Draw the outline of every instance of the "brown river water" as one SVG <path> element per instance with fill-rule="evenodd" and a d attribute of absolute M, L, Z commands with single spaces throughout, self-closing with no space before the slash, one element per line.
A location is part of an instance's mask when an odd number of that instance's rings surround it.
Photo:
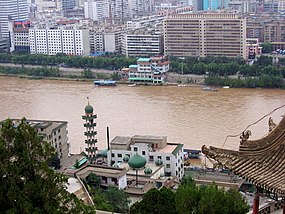
<path fill-rule="evenodd" d="M 115 87 L 95 87 L 92 82 L 85 82 L 50 80 L 32 80 L 20 78 L 0 76 L 0 121 L 9 118 L 19 118 L 53 120 L 63 120 L 68 121 L 69 141 L 71 145 L 70 153 L 78 153 L 84 149 L 84 130 L 82 117 L 88 96 L 97 114 L 98 149 L 106 148 L 106 127 L 109 126 L 111 139 L 118 135 L 122 136 L 143 135 L 163 135 L 168 136 L 168 142 L 182 142 L 186 148 L 200 149 L 202 145 L 222 147 L 227 135 L 235 135 L 240 133 L 250 124 L 255 122 L 263 116 L 285 103 L 285 91 L 276 89 L 227 89 L 219 88 L 217 92 L 203 91 L 201 87 L 151 86 L 128 87 L 127 85 L 119 85 Z M 252 135 L 250 139 L 258 139 L 268 132 L 268 117 L 250 128 Z M 228 139 L 223 148 L 238 149 L 239 143 L 239 137 Z M 275 122 L 279 122 L 285 111 L 284 107 L 271 115 Z"/>

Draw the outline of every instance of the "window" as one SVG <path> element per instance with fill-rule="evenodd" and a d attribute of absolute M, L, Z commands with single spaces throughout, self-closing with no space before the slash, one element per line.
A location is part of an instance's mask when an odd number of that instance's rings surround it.
<path fill-rule="evenodd" d="M 114 153 L 112 153 L 111 156 L 114 157 L 115 157 Z"/>
<path fill-rule="evenodd" d="M 138 148 L 136 147 L 134 147 L 134 151 L 138 151 Z"/>
<path fill-rule="evenodd" d="M 42 131 L 45 129 L 41 128 L 41 132 Z"/>
<path fill-rule="evenodd" d="M 122 154 L 118 154 L 118 157 L 121 158 L 122 156 Z"/>
<path fill-rule="evenodd" d="M 142 151 L 142 155 L 145 155 L 145 151 Z"/>
<path fill-rule="evenodd" d="M 153 161 L 154 160 L 154 156 L 149 156 L 150 161 Z"/>
<path fill-rule="evenodd" d="M 166 168 L 170 168 L 170 164 L 166 164 Z"/>
<path fill-rule="evenodd" d="M 166 156 L 166 160 L 170 161 L 170 156 Z"/>
<path fill-rule="evenodd" d="M 158 156 L 158 159 L 161 159 L 161 156 Z"/>

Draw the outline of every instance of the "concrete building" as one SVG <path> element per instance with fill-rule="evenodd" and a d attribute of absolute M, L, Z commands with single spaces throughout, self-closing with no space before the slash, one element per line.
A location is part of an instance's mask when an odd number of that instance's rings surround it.
<path fill-rule="evenodd" d="M 163 52 L 163 33 L 160 31 L 152 29 L 144 28 L 142 28 L 122 35 L 122 54 L 126 56 L 127 57 L 131 56 L 138 57 L 144 57 L 142 56 L 148 57 L 162 54 Z"/>
<path fill-rule="evenodd" d="M 0 16 L 0 24 L 2 36 L 2 38 L 9 38 L 9 29 L 8 24 L 10 20 L 17 20 L 24 19 L 28 19 L 29 12 L 28 8 L 28 4 L 27 0 L 0 0 L 0 5 L 1 9 Z M 0 37 L 1 39 L 1 35 Z"/>
<path fill-rule="evenodd" d="M 67 158 L 69 153 L 69 146 L 68 139 L 67 122 L 65 121 L 59 121 L 37 120 L 26 120 L 27 123 L 37 131 L 38 135 L 43 137 L 43 141 L 45 141 L 55 148 L 59 158 L 62 159 Z M 17 126 L 21 121 L 21 119 L 11 119 L 12 122 L 14 126 Z M 0 123 L 0 127 L 1 129 L 1 124 L 3 121 L 1 122 Z"/>
<path fill-rule="evenodd" d="M 29 30 L 31 26 L 31 22 L 28 20 L 21 20 L 17 21 L 13 21 L 9 22 L 9 29 L 11 40 L 10 38 L 11 43 L 10 48 L 10 52 L 17 51 L 22 51 L 28 53 L 30 52 L 29 34 Z"/>
<path fill-rule="evenodd" d="M 62 10 L 62 4 L 61 0 L 35 0 L 34 3 L 36 6 L 36 8 L 37 12 L 41 13 L 45 12 L 49 12 L 58 11 L 58 12 Z"/>
<path fill-rule="evenodd" d="M 165 75 L 165 73 L 169 71 L 169 67 L 170 63 L 169 61 L 165 61 L 164 62 L 163 57 L 153 57 L 149 58 L 139 58 L 137 61 L 137 65 L 130 65 L 129 67 L 128 80 L 132 82 L 141 82 L 160 83 L 164 83 Z"/>
<path fill-rule="evenodd" d="M 154 11 L 154 1 L 152 0 L 128 0 L 128 13 L 130 18 L 134 18 L 142 16 L 151 15 Z"/>
<path fill-rule="evenodd" d="M 76 0 L 61 0 L 61 4 L 63 15 L 64 15 L 70 11 L 73 10 L 76 4 Z"/>
<path fill-rule="evenodd" d="M 192 56 L 199 56 L 203 57 L 208 56 L 215 56 L 238 57 L 246 58 L 246 19 L 235 14 L 209 13 L 205 14 L 197 14 L 175 15 L 164 20 L 164 44 L 165 54 L 179 57 Z"/>
<path fill-rule="evenodd" d="M 94 21 L 100 22 L 104 22 L 106 21 L 111 24 L 122 23 L 129 17 L 128 10 L 128 1 L 126 0 L 88 0 L 84 2 L 85 18 L 89 18 Z"/>
<path fill-rule="evenodd" d="M 99 165 L 86 165 L 86 166 L 82 168 L 75 172 L 75 175 L 81 178 L 81 179 L 85 179 L 92 173 L 99 177 L 101 181 L 100 186 L 104 188 L 108 187 L 109 186 L 115 186 L 122 190 L 126 188 L 127 186 L 127 169 L 125 168 L 117 168 Z"/>
<path fill-rule="evenodd" d="M 259 58 L 259 57 L 262 53 L 262 48 L 259 43 L 258 39 L 247 38 L 246 41 L 246 47 L 247 55 L 247 59 L 255 59 Z"/>
<path fill-rule="evenodd" d="M 147 163 L 154 163 L 157 165 L 164 165 L 164 172 L 165 176 L 171 176 L 176 177 L 181 180 L 184 174 L 183 157 L 183 144 L 175 143 L 167 143 L 167 136 L 158 136 L 136 135 L 132 137 L 122 137 L 118 136 L 113 139 L 110 144 L 112 149 L 108 153 L 108 161 L 111 165 L 116 164 L 123 163 L 125 158 L 129 158 L 137 154 L 141 155 L 146 159 Z"/>
<path fill-rule="evenodd" d="M 107 52 L 113 52 L 120 53 L 121 51 L 121 32 L 104 32 L 103 37 L 104 35 L 104 51 Z"/>
<path fill-rule="evenodd" d="M 90 52 L 89 30 L 85 29 L 81 30 L 81 29 L 36 29 L 29 29 L 29 34 L 30 50 L 32 54 L 42 54 L 55 55 L 58 53 L 64 53 L 68 55 L 88 55 Z"/>
<path fill-rule="evenodd" d="M 102 32 L 97 32 L 93 30 L 91 30 L 90 33 L 90 53 L 104 52 L 104 36 Z"/>

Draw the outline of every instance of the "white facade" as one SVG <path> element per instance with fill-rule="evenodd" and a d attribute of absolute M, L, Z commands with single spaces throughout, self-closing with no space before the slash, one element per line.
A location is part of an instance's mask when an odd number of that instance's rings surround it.
<path fill-rule="evenodd" d="M 28 9 L 28 4 L 27 0 L 0 0 L 0 8 L 1 6 L 0 13 L 0 25 L 1 29 L 0 31 L 2 35 L 0 35 L 0 37 L 7 38 L 9 37 L 9 29 L 8 24 L 9 20 L 13 20 L 28 19 L 29 16 L 27 15 L 29 14 Z"/>
<path fill-rule="evenodd" d="M 141 136 L 137 135 L 132 137 L 117 137 L 112 140 L 111 145 L 111 149 L 108 155 L 108 162 L 112 164 L 117 164 L 122 163 L 125 156 L 131 157 L 136 154 L 138 154 L 144 157 L 148 163 L 155 163 L 158 159 L 162 160 L 164 168 L 164 174 L 167 176 L 174 176 L 181 180 L 184 174 L 183 155 L 183 144 L 173 143 L 167 143 L 167 138 L 164 136 Z"/>
<path fill-rule="evenodd" d="M 90 53 L 103 52 L 104 50 L 104 38 L 103 33 L 99 32 L 98 33 L 94 31 L 90 31 Z"/>
<path fill-rule="evenodd" d="M 30 46 L 30 50 L 32 54 L 42 54 L 55 55 L 58 53 L 64 53 L 68 55 L 87 55 L 90 53 L 89 36 L 89 30 L 81 30 L 73 29 L 69 30 L 57 29 L 30 29 L 29 32 Z"/>
<path fill-rule="evenodd" d="M 152 56 L 161 54 L 163 51 L 163 34 L 159 32 L 154 32 L 156 33 L 134 34 L 123 34 L 122 37 L 122 55 L 123 53 L 126 57 L 133 56 L 141 57 L 144 56 Z"/>
<path fill-rule="evenodd" d="M 110 10 L 109 0 L 87 0 L 84 4 L 84 8 L 85 18 L 89 18 L 94 21 L 101 22 L 109 18 Z"/>
<path fill-rule="evenodd" d="M 35 3 L 37 7 L 37 11 L 40 12 L 48 12 L 57 11 L 61 11 L 62 5 L 61 7 L 62 3 L 61 5 L 61 0 L 35 0 Z"/>
<path fill-rule="evenodd" d="M 128 0 L 128 10 L 129 16 L 130 18 L 134 18 L 136 17 L 150 15 L 154 10 L 154 1 L 152 0 Z"/>
<path fill-rule="evenodd" d="M 107 52 L 120 52 L 121 42 L 121 34 L 116 32 L 111 32 L 113 33 L 104 33 L 104 50 Z"/>
<path fill-rule="evenodd" d="M 55 148 L 55 150 L 61 160 L 63 158 L 68 158 L 69 150 L 68 135 L 67 126 L 67 122 L 65 121 L 56 121 L 36 120 L 26 120 L 27 123 L 37 131 L 38 135 L 43 136 L 43 141 L 45 141 Z M 13 124 L 16 126 L 21 122 L 21 119 L 11 119 Z M 0 127 L 1 129 L 1 124 Z"/>

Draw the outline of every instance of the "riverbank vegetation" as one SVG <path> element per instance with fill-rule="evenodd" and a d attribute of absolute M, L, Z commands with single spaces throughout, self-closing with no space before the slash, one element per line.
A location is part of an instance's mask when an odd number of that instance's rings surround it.
<path fill-rule="evenodd" d="M 170 71 L 183 75 L 186 74 L 205 75 L 205 84 L 217 86 L 244 87 L 252 88 L 256 87 L 269 88 L 285 88 L 284 80 L 285 76 L 285 58 L 280 58 L 279 61 L 273 64 L 272 57 L 262 55 L 257 61 L 253 61 L 251 65 L 247 64 L 246 61 L 241 58 L 213 57 L 190 57 L 180 58 L 168 56 L 166 60 L 171 60 L 171 67 Z M 136 58 L 129 58 L 119 55 L 109 55 L 94 58 L 92 57 L 70 56 L 59 54 L 55 56 L 28 54 L 14 54 L 0 53 L 0 63 L 8 63 L 21 64 L 23 68 L 9 68 L 5 67 L 0 68 L 0 73 L 11 74 L 22 74 L 32 76 L 57 77 L 60 76 L 59 67 L 72 67 L 85 69 L 81 73 L 81 77 L 87 79 L 96 78 L 90 69 L 96 69 L 119 70 L 132 64 L 136 64 Z M 33 69 L 25 67 L 24 65 L 40 65 L 45 67 Z M 120 79 L 118 72 L 109 77 L 116 80 Z M 79 77 L 75 75 L 71 75 L 70 78 Z"/>

